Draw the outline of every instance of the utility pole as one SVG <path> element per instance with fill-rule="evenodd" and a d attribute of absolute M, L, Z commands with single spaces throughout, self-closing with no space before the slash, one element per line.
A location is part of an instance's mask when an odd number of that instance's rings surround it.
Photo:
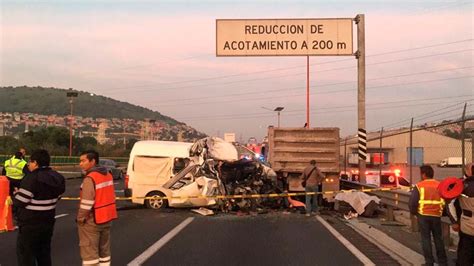
<path fill-rule="evenodd" d="M 125 126 L 122 122 L 123 132 L 123 140 L 124 150 L 126 150 L 126 139 L 125 132 L 126 134 L 125 130 Z"/>
<path fill-rule="evenodd" d="M 359 156 L 359 175 L 361 183 L 366 183 L 366 178 L 365 173 L 366 169 L 367 147 L 366 117 L 365 116 L 365 87 L 366 83 L 365 74 L 365 14 L 358 14 L 355 19 L 357 25 L 358 37 L 358 50 L 356 53 L 356 57 L 358 61 L 358 126 Z"/>
<path fill-rule="evenodd" d="M 412 117 L 410 127 L 410 135 L 409 139 L 410 143 L 409 154 L 409 165 L 410 169 L 409 170 L 410 175 L 409 177 L 410 181 L 410 185 L 414 184 L 413 183 L 413 166 L 412 168 L 413 160 L 413 124 L 414 120 Z"/>
<path fill-rule="evenodd" d="M 73 139 L 72 135 L 73 121 L 73 110 L 74 98 L 78 97 L 78 93 L 73 91 L 72 87 L 71 89 L 70 87 L 68 93 L 67 91 L 67 96 L 69 99 L 70 108 L 69 127 L 70 131 L 69 150 L 69 157 L 73 156 L 72 155 L 72 145 Z"/>
<path fill-rule="evenodd" d="M 466 102 L 463 109 L 462 117 L 461 120 L 462 120 L 461 131 L 461 135 L 462 143 L 461 141 L 462 147 L 462 172 L 464 176 L 466 172 L 465 169 L 465 161 L 466 163 L 465 157 L 466 159 L 465 150 L 465 116 L 467 104 Z"/>

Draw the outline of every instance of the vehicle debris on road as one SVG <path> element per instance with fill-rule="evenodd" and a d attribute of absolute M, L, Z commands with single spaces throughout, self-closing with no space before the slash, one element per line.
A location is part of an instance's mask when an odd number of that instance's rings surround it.
<path fill-rule="evenodd" d="M 281 193 L 276 184 L 276 174 L 270 167 L 255 159 L 238 159 L 238 153 L 235 146 L 219 138 L 213 137 L 208 137 L 195 142 L 190 149 L 190 161 L 188 165 L 163 185 L 160 191 L 169 198 L 165 204 L 171 207 L 214 207 L 223 211 L 255 211 L 262 208 L 280 207 L 283 200 L 279 198 L 258 198 L 224 199 L 209 198 L 205 196 L 228 195 L 239 195 L 262 194 Z M 203 196 L 199 198 L 186 198 L 197 195 Z"/>

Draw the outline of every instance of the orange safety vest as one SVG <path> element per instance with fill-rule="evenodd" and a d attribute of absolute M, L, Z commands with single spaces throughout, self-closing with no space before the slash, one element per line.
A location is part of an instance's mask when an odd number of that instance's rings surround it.
<path fill-rule="evenodd" d="M 436 180 L 432 179 L 427 179 L 420 182 L 416 185 L 418 189 L 420 197 L 418 203 L 418 213 L 422 215 L 429 216 L 441 217 L 444 208 L 445 202 L 441 197 L 438 188 L 440 182 Z"/>
<path fill-rule="evenodd" d="M 115 193 L 113 183 L 113 177 L 109 172 L 105 175 L 101 174 L 98 172 L 90 172 L 87 176 L 92 178 L 94 183 L 95 191 L 95 201 L 93 206 L 95 223 L 97 224 L 101 224 L 109 222 L 117 218 L 118 217 L 116 209 L 115 197 Z M 82 192 L 81 194 L 81 201 L 82 199 Z"/>

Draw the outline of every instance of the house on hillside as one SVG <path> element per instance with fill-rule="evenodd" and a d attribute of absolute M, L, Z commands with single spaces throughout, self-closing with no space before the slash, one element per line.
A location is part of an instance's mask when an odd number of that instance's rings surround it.
<path fill-rule="evenodd" d="M 462 141 L 426 130 L 422 129 L 413 132 L 413 165 L 432 164 L 439 164 L 442 159 L 449 157 L 462 157 Z M 384 132 L 382 142 L 380 144 L 380 132 L 372 132 L 367 135 L 368 141 L 367 145 L 369 158 L 367 160 L 367 164 L 378 164 L 379 158 L 386 164 L 400 164 L 405 165 L 409 162 L 410 146 L 410 133 L 404 133 L 406 129 L 403 130 Z M 355 157 L 350 154 L 358 154 L 358 138 L 353 138 L 346 141 L 342 138 L 341 143 L 341 154 L 343 157 L 346 152 L 346 158 Z M 471 139 L 465 139 L 465 157 L 467 162 L 472 162 L 472 143 Z M 382 152 L 382 157 L 379 156 Z"/>

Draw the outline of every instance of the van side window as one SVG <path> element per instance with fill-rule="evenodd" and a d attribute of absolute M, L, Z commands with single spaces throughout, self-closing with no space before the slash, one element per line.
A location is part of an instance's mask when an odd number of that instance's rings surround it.
<path fill-rule="evenodd" d="M 174 161 L 173 170 L 173 174 L 177 174 L 178 173 L 183 169 L 186 167 L 186 162 L 187 158 L 175 158 Z"/>

